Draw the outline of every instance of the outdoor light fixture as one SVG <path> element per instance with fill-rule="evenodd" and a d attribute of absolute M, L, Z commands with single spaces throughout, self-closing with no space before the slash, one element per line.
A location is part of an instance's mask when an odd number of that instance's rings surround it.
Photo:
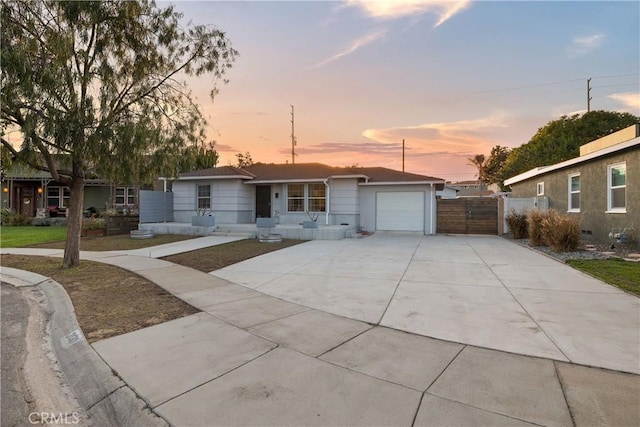
<path fill-rule="evenodd" d="M 40 194 L 44 193 L 43 192 L 43 188 L 42 187 L 38 187 L 37 189 L 37 193 Z"/>
<path fill-rule="evenodd" d="M 2 191 L 5 193 L 8 193 L 9 191 L 8 187 L 3 187 Z"/>

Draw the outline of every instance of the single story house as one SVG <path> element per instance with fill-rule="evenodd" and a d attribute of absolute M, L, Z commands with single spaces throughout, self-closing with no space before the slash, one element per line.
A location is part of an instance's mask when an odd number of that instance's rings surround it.
<path fill-rule="evenodd" d="M 511 186 L 513 198 L 547 197 L 549 208 L 575 215 L 580 215 L 582 219 L 582 233 L 585 240 L 602 243 L 613 243 L 623 241 L 637 246 L 640 239 L 640 125 L 634 125 L 581 146 L 579 157 L 548 166 L 538 167 L 506 180 L 505 184 Z"/>
<path fill-rule="evenodd" d="M 6 208 L 29 217 L 35 217 L 40 210 L 50 216 L 65 216 L 70 198 L 70 192 L 69 188 L 54 181 L 50 173 L 37 170 L 23 164 L 14 164 L 3 171 L 0 198 L 1 207 Z M 121 210 L 137 206 L 138 202 L 138 187 L 118 184 L 98 178 L 90 178 L 85 181 L 84 196 L 84 209 L 93 208 L 99 212 L 103 212 L 108 209 Z"/>
<path fill-rule="evenodd" d="M 445 180 L 433 177 L 403 172 L 381 167 L 340 168 L 317 163 L 293 164 L 266 164 L 258 163 L 245 168 L 226 166 L 206 169 L 181 174 L 172 184 L 174 211 L 174 221 L 188 223 L 197 210 L 209 210 L 215 217 L 216 224 L 252 224 L 259 218 L 274 218 L 278 224 L 296 224 L 313 219 L 324 225 L 347 225 L 369 231 L 382 230 L 405 231 L 418 231 L 427 234 L 436 234 L 436 191 L 443 189 Z"/>

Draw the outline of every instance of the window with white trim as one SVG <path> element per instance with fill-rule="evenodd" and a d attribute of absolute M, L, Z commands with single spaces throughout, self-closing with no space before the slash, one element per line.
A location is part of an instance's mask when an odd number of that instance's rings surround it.
<path fill-rule="evenodd" d="M 537 196 L 543 196 L 544 194 L 544 182 L 538 182 L 536 186 L 537 194 Z"/>
<path fill-rule="evenodd" d="M 580 204 L 581 182 L 580 173 L 576 173 L 568 176 L 568 212 L 580 212 Z"/>
<path fill-rule="evenodd" d="M 197 209 L 211 209 L 211 187 L 208 183 L 207 185 L 197 185 L 196 195 L 197 193 L 196 203 Z"/>
<path fill-rule="evenodd" d="M 287 185 L 287 212 L 326 212 L 326 185 L 323 183 L 313 183 L 311 184 L 291 184 Z"/>
<path fill-rule="evenodd" d="M 607 169 L 607 211 L 612 212 L 626 212 L 626 162 L 622 162 L 613 165 L 609 165 Z"/>
<path fill-rule="evenodd" d="M 326 212 L 326 187 L 324 183 L 319 184 L 308 184 L 308 211 L 313 212 Z"/>
<path fill-rule="evenodd" d="M 70 190 L 68 187 L 52 186 L 47 186 L 47 206 L 68 207 L 70 198 Z"/>
<path fill-rule="evenodd" d="M 287 212 L 305 212 L 305 184 L 288 184 L 287 187 Z"/>
<path fill-rule="evenodd" d="M 123 206 L 136 205 L 136 195 L 137 193 L 135 187 L 115 187 L 115 206 Z"/>

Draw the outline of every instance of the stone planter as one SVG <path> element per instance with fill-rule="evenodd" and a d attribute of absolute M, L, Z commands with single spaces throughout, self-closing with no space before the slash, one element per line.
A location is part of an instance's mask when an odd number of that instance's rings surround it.
<path fill-rule="evenodd" d="M 211 227 L 215 226 L 215 217 L 213 216 L 192 216 L 191 220 L 192 226 L 200 226 Z"/>
<path fill-rule="evenodd" d="M 317 229 L 318 227 L 317 223 L 314 221 L 303 221 L 302 224 L 303 228 L 308 229 Z"/>

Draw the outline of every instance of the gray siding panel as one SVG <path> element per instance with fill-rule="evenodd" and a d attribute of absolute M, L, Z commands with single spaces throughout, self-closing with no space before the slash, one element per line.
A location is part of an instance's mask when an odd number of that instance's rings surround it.
<path fill-rule="evenodd" d="M 174 220 L 173 215 L 173 193 L 169 192 L 165 192 L 144 190 L 140 190 L 139 195 L 139 210 L 140 214 L 139 223 L 161 222 L 171 222 Z"/>

